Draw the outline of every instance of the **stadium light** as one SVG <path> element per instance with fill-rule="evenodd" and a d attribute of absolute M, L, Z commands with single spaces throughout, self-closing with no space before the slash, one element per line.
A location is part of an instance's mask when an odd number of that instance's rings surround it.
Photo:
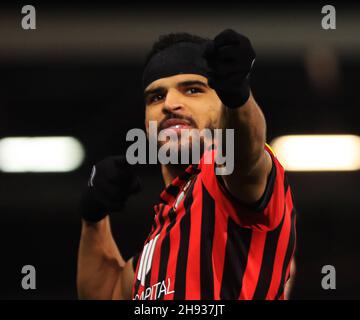
<path fill-rule="evenodd" d="M 286 170 L 291 171 L 352 171 L 360 169 L 360 137 L 355 135 L 288 135 L 275 138 L 270 144 L 278 158 Z"/>
<path fill-rule="evenodd" d="M 76 139 L 72 137 L 62 137 L 7 137 L 0 140 L 0 171 L 7 172 L 66 172 L 75 170 L 81 165 L 84 159 L 84 149 L 81 143 Z"/>

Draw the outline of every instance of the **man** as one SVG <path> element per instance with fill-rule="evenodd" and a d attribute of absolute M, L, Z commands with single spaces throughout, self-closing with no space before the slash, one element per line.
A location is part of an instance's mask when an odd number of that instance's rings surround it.
<path fill-rule="evenodd" d="M 290 277 L 290 267 L 295 248 L 295 214 L 291 192 L 283 168 L 266 142 L 266 125 L 264 116 L 251 93 L 248 80 L 255 57 L 250 41 L 244 36 L 232 30 L 225 30 L 212 41 L 188 34 L 172 34 L 161 37 L 150 52 L 144 71 L 143 82 L 146 107 L 145 124 L 149 136 L 149 121 L 157 121 L 158 129 L 171 130 L 180 135 L 182 129 L 234 129 L 234 167 L 232 173 L 225 175 L 215 175 L 216 165 L 213 160 L 210 164 L 204 162 L 205 153 L 216 154 L 217 144 L 202 149 L 202 158 L 198 164 L 168 164 L 160 166 L 166 188 L 161 194 L 161 202 L 155 206 L 155 218 L 142 252 L 125 262 L 112 237 L 108 213 L 121 210 L 127 198 L 139 190 L 139 184 L 133 169 L 123 157 L 113 157 L 104 160 L 95 166 L 83 201 L 82 228 L 79 252 L 77 281 L 79 297 L 87 299 L 284 299 L 286 283 Z M 158 147 L 167 142 L 158 141 Z M 193 143 L 189 139 L 188 148 Z M 172 148 L 180 148 L 180 143 Z"/>

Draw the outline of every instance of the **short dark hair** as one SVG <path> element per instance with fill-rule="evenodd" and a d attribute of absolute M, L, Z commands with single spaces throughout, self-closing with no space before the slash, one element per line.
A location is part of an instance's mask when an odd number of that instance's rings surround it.
<path fill-rule="evenodd" d="M 145 62 L 144 66 L 148 65 L 147 64 L 154 55 L 159 52 L 175 44 L 183 42 L 187 42 L 199 44 L 203 44 L 205 42 L 209 40 L 209 39 L 195 35 L 184 32 L 180 32 L 176 33 L 171 33 L 163 35 L 160 36 L 157 41 L 153 44 L 152 48 L 145 58 Z"/>

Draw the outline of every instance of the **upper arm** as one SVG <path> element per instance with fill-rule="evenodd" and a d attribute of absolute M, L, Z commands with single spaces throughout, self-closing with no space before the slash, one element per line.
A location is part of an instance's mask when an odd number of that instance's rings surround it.
<path fill-rule="evenodd" d="M 131 300 L 132 298 L 132 290 L 135 274 L 133 265 L 134 263 L 134 256 L 127 261 L 125 265 L 122 269 L 115 285 L 112 298 L 116 300 Z"/>
<path fill-rule="evenodd" d="M 264 194 L 273 164 L 272 158 L 265 148 L 254 167 L 249 174 L 245 176 L 240 173 L 235 169 L 231 175 L 225 175 L 221 176 L 225 187 L 236 199 L 243 203 L 248 204 L 252 204 L 257 202 L 262 196 Z"/>

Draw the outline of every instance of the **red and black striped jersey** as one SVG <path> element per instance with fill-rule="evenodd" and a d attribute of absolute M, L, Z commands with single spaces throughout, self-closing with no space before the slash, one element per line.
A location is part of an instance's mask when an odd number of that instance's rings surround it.
<path fill-rule="evenodd" d="M 264 195 L 254 206 L 242 204 L 223 187 L 221 178 L 215 174 L 215 163 L 207 164 L 202 157 L 199 164 L 188 166 L 184 173 L 176 178 L 172 182 L 161 194 L 161 201 L 154 206 L 155 218 L 149 235 L 135 263 L 135 275 L 132 293 L 133 299 L 149 300 L 160 299 L 168 300 L 179 299 L 207 299 L 211 300 L 226 299 L 284 299 L 284 287 L 290 273 L 290 263 L 294 253 L 296 236 L 296 218 L 291 189 L 288 184 L 285 172 L 272 150 L 266 145 L 265 149 L 271 156 L 273 164 Z M 216 152 L 212 150 L 205 152 Z"/>

